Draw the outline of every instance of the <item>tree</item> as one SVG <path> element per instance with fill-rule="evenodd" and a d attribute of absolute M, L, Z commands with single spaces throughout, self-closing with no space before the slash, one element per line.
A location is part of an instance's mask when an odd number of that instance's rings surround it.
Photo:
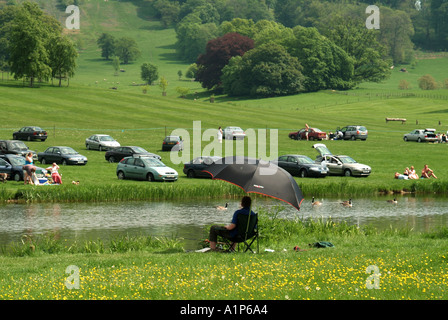
<path fill-rule="evenodd" d="M 120 71 L 120 60 L 118 56 L 114 56 L 112 60 L 112 64 L 115 71 L 115 75 L 118 75 L 119 69 Z"/>
<path fill-rule="evenodd" d="M 163 75 L 160 80 L 159 86 L 162 90 L 162 95 L 165 96 L 166 94 L 166 90 L 168 86 L 168 82 L 166 78 Z"/>
<path fill-rule="evenodd" d="M 99 47 L 100 47 L 102 52 L 101 56 L 107 60 L 115 53 L 115 45 L 116 41 L 113 35 L 106 33 L 102 33 L 100 37 L 98 38 L 97 43 Z"/>
<path fill-rule="evenodd" d="M 76 66 L 76 61 L 78 54 L 74 44 L 71 40 L 64 36 L 60 35 L 52 38 L 49 42 L 48 51 L 49 49 L 49 65 L 51 69 L 51 77 L 59 79 L 59 87 L 61 86 L 61 82 L 63 78 L 73 77 Z"/>
<path fill-rule="evenodd" d="M 198 67 L 196 63 L 193 63 L 192 65 L 191 63 L 187 69 L 186 74 L 185 73 L 186 78 L 192 79 L 192 80 L 196 78 L 196 74 L 197 74 Z"/>
<path fill-rule="evenodd" d="M 158 79 L 158 70 L 157 66 L 153 65 L 149 63 L 143 63 L 141 67 L 141 78 L 148 84 L 153 84 L 151 83 Z"/>
<path fill-rule="evenodd" d="M 115 48 L 115 54 L 122 60 L 124 64 L 128 64 L 131 61 L 133 61 L 139 58 L 141 54 L 140 50 L 139 50 L 137 42 L 133 39 L 128 37 L 122 37 L 116 41 Z"/>
<path fill-rule="evenodd" d="M 353 87 L 356 83 L 353 81 L 354 63 L 353 59 L 349 57 L 347 53 L 327 38 L 321 35 L 316 28 L 307 28 L 298 26 L 293 29 L 294 37 L 285 44 L 287 49 L 290 54 L 298 59 L 303 67 L 303 73 L 306 78 L 305 85 L 306 91 L 316 91 L 324 89 L 330 89 L 345 90 Z"/>
<path fill-rule="evenodd" d="M 379 82 L 389 77 L 391 72 L 390 66 L 393 62 L 386 58 L 385 48 L 377 41 L 377 30 L 367 29 L 364 24 L 349 17 L 338 16 L 330 21 L 322 32 L 326 36 L 334 42 L 338 46 L 344 50 L 354 61 L 354 79 L 357 83 L 365 81 L 375 82 Z"/>
<path fill-rule="evenodd" d="M 51 75 L 50 59 L 48 50 L 46 48 L 52 35 L 59 35 L 62 30 L 58 21 L 50 16 L 44 14 L 35 3 L 24 2 L 18 9 L 11 25 L 10 42 L 10 46 L 9 50 L 10 54 L 9 62 L 11 67 L 11 71 L 16 79 L 27 76 L 30 80 L 30 87 L 33 87 L 35 79 L 48 79 Z"/>
<path fill-rule="evenodd" d="M 252 97 L 269 97 L 296 94 L 304 90 L 303 84 L 305 79 L 301 72 L 302 68 L 297 58 L 293 57 L 286 51 L 284 47 L 274 43 L 268 43 L 260 46 L 249 51 L 241 57 L 239 56 L 232 58 L 227 66 L 223 68 L 222 80 L 224 91 L 230 95 L 248 95 Z"/>
<path fill-rule="evenodd" d="M 205 52 L 206 45 L 208 41 L 216 37 L 218 33 L 216 25 L 213 23 L 207 23 L 203 24 L 201 19 L 198 14 L 192 13 L 185 17 L 176 27 L 176 35 L 177 39 L 176 46 L 176 51 L 180 59 L 187 61 L 196 61 L 199 55 Z"/>
<path fill-rule="evenodd" d="M 203 88 L 212 89 L 220 86 L 221 69 L 226 65 L 231 58 L 237 55 L 241 56 L 246 52 L 254 47 L 254 43 L 252 39 L 241 35 L 237 33 L 229 33 L 221 37 L 208 41 L 206 48 L 206 53 L 199 56 L 197 61 L 198 69 L 196 80 L 201 82 Z"/>

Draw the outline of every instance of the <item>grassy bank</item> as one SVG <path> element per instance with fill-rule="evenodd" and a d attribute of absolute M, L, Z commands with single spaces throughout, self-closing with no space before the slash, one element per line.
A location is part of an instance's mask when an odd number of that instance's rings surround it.
<path fill-rule="evenodd" d="M 240 188 L 225 182 L 210 180 L 195 184 L 181 183 L 162 183 L 158 184 L 142 183 L 136 187 L 134 183 L 123 185 L 74 185 L 70 184 L 58 186 L 19 186 L 15 188 L 0 188 L 0 201 L 7 204 L 14 203 L 66 202 L 107 202 L 130 201 L 147 201 L 188 200 L 238 198 L 245 194 Z M 314 183 L 302 183 L 298 181 L 303 193 L 308 201 L 312 196 L 321 197 L 368 197 L 381 195 L 404 194 L 412 193 L 417 195 L 434 194 L 448 194 L 448 181 L 433 180 L 429 181 L 407 181 L 405 185 L 401 183 L 360 183 L 357 179 L 337 178 L 324 180 L 319 180 Z M 263 197 L 258 194 L 251 197 Z"/>
<path fill-rule="evenodd" d="M 423 234 L 401 229 L 378 231 L 370 227 L 359 228 L 345 224 L 319 220 L 295 221 L 279 219 L 274 212 L 262 212 L 261 218 L 260 254 L 239 253 L 233 254 L 183 252 L 176 239 L 162 239 L 143 237 L 124 237 L 104 243 L 98 240 L 69 246 L 49 238 L 33 241 L 27 239 L 0 257 L 0 299 L 98 300 L 143 299 L 183 299 L 194 300 L 233 299 L 240 300 L 263 299 L 273 300 L 332 299 L 403 300 L 407 299 L 436 300 L 447 299 L 448 275 L 446 267 L 448 247 L 448 231 L 444 228 Z M 69 275 L 65 272 L 68 266 L 76 266 L 79 270 L 79 289 L 68 289 L 65 283 Z M 335 245 L 331 248 L 312 248 L 307 245 L 317 241 L 329 241 Z M 275 252 L 264 252 L 264 248 L 271 248 Z M 302 251 L 294 251 L 293 246 L 299 246 Z M 367 268 L 375 268 L 375 275 Z"/>

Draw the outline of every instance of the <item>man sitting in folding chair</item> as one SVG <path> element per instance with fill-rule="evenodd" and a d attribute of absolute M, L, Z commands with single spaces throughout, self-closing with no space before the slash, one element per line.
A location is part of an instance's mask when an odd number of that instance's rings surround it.
<path fill-rule="evenodd" d="M 257 226 L 258 218 L 257 214 L 250 210 L 251 206 L 251 198 L 248 196 L 243 196 L 241 203 L 242 208 L 235 211 L 231 223 L 225 226 L 213 225 L 210 229 L 209 239 L 210 243 L 210 250 L 216 250 L 217 238 L 219 235 L 228 241 L 230 246 L 229 251 L 235 251 L 235 247 L 237 243 L 244 243 L 246 247 L 245 251 L 249 250 L 253 252 L 250 247 L 256 239 L 258 245 L 258 235 Z M 247 241 L 251 239 L 253 238 L 249 245 Z M 250 213 L 250 219 L 249 216 L 249 211 Z"/>

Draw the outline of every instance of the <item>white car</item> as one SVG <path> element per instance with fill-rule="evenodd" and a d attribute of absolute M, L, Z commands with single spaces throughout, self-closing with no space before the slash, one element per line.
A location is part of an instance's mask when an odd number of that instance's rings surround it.
<path fill-rule="evenodd" d="M 244 139 L 245 137 L 245 133 L 240 127 L 228 126 L 223 131 L 223 135 L 224 139 L 234 139 L 232 140 L 240 139 Z"/>
<path fill-rule="evenodd" d="M 88 150 L 92 149 L 96 149 L 100 151 L 113 149 L 113 148 L 121 146 L 119 142 L 118 142 L 110 136 L 105 134 L 95 134 L 86 139 L 85 143 L 86 147 Z"/>

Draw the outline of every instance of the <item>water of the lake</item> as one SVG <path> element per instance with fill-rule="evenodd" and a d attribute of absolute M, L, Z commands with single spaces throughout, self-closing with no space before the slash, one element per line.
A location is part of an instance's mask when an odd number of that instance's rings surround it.
<path fill-rule="evenodd" d="M 230 221 L 233 213 L 239 206 L 239 201 L 235 200 L 228 201 L 228 211 L 217 211 L 214 206 L 225 205 L 225 200 L 211 200 L 198 202 L 133 202 L 109 203 L 11 204 L 0 206 L 0 245 L 6 245 L 11 242 L 19 242 L 23 234 L 38 235 L 50 232 L 67 241 L 82 240 L 112 239 L 120 235 L 146 235 L 184 238 L 186 248 L 194 248 L 200 240 L 208 237 L 206 227 L 214 223 L 225 224 Z M 398 204 L 391 204 L 385 201 L 391 197 L 380 197 L 361 199 L 353 199 L 353 207 L 349 208 L 341 206 L 340 202 L 348 199 L 315 199 L 322 201 L 323 205 L 319 207 L 312 207 L 310 199 L 304 199 L 300 212 L 280 201 L 269 199 L 257 198 L 254 202 L 254 207 L 284 207 L 279 216 L 286 218 L 330 218 L 335 221 L 346 221 L 350 224 L 364 225 L 368 224 L 380 229 L 389 228 L 411 228 L 416 231 L 429 231 L 441 226 L 448 226 L 448 197 L 410 196 L 397 197 Z"/>

